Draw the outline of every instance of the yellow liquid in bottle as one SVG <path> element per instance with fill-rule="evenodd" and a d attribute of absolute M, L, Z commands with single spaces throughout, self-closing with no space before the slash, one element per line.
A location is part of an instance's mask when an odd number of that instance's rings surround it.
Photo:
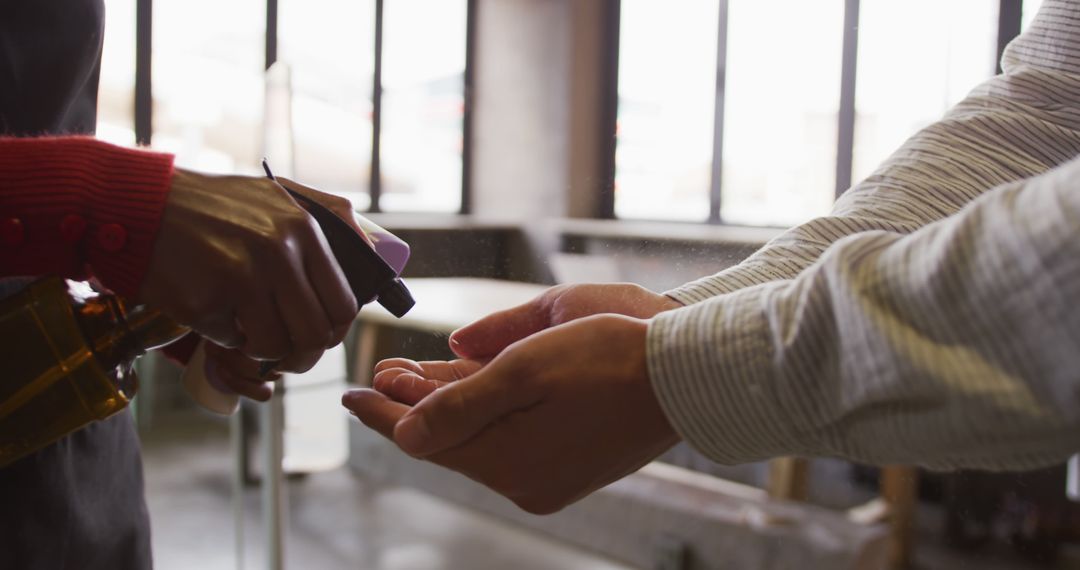
<path fill-rule="evenodd" d="M 71 293 L 67 284 L 60 278 L 47 278 L 35 282 L 19 293 L 0 301 L 0 360 L 7 370 L 0 380 L 0 468 L 94 421 L 106 418 L 126 407 L 137 390 L 137 381 L 131 370 L 133 359 L 151 344 L 160 345 L 183 336 L 188 330 L 156 312 L 139 310 L 133 315 L 135 322 L 129 322 L 123 304 L 114 297 L 93 295 L 81 298 Z"/>

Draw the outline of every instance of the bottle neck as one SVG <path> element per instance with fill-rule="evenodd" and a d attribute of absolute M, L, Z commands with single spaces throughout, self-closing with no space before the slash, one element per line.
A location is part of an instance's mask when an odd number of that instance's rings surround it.
<path fill-rule="evenodd" d="M 69 293 L 76 320 L 87 342 L 101 366 L 107 371 L 113 371 L 119 368 L 122 375 L 135 359 L 147 351 L 167 345 L 186 335 L 190 330 L 157 311 L 142 305 L 129 306 L 120 298 L 111 294 L 103 294 L 81 283 L 69 283 Z"/>
<path fill-rule="evenodd" d="M 128 309 L 125 314 L 128 328 L 136 339 L 140 351 L 144 352 L 166 346 L 176 341 L 191 332 L 190 328 L 181 325 L 158 311 L 143 305 L 136 305 Z"/>

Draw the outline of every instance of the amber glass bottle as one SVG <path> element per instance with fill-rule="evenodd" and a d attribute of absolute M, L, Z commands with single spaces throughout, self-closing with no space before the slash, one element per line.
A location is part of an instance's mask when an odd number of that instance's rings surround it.
<path fill-rule="evenodd" d="M 106 418 L 126 407 L 137 390 L 137 380 L 133 371 L 134 359 L 145 351 L 166 345 L 190 331 L 157 312 L 141 306 L 128 306 L 117 296 L 96 291 L 87 284 L 50 277 L 37 280 L 18 293 L 0 301 L 0 360 L 7 368 L 0 380 L 0 468 L 94 421 Z"/>

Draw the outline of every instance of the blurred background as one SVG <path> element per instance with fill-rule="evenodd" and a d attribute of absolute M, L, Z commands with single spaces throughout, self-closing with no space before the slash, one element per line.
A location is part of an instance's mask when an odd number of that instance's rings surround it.
<path fill-rule="evenodd" d="M 828 213 L 834 197 L 869 174 L 899 145 L 995 73 L 1003 46 L 1029 24 L 1039 0 L 679 0 L 106 0 L 107 22 L 99 104 L 98 137 L 124 145 L 143 145 L 177 154 L 177 165 L 210 172 L 257 174 L 264 155 L 281 174 L 351 199 L 355 207 L 411 243 L 415 254 L 404 276 L 418 286 L 418 311 L 433 311 L 442 326 L 380 320 L 377 308 L 365 309 L 343 351 L 318 375 L 291 379 L 286 437 L 289 502 L 288 563 L 299 568 L 708 568 L 854 567 L 1001 568 L 1072 567 L 1080 517 L 1063 494 L 1064 469 L 1019 475 L 931 474 L 905 469 L 892 490 L 879 470 L 829 460 L 720 468 L 681 445 L 664 457 L 662 467 L 551 518 L 528 517 L 459 477 L 407 459 L 347 418 L 335 401 L 346 383 L 364 384 L 372 363 L 382 356 L 446 357 L 445 336 L 454 327 L 557 282 L 632 281 L 660 291 L 734 264 L 785 228 Z M 234 464 L 226 421 L 198 412 L 175 386 L 172 365 L 150 357 L 142 363 L 144 387 L 136 410 L 146 446 L 148 487 L 158 568 L 236 568 L 228 483 Z M 247 567 L 262 567 L 256 407 L 245 408 Z M 286 67 L 284 106 L 267 105 L 266 68 L 276 62 Z M 902 515 L 896 493 L 912 495 Z"/>

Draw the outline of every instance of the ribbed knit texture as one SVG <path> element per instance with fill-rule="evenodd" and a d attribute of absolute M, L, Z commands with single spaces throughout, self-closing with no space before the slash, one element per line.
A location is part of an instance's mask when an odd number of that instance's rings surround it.
<path fill-rule="evenodd" d="M 1004 74 L 981 85 L 937 123 L 916 134 L 867 179 L 840 197 L 831 214 L 790 230 L 734 268 L 667 293 L 689 307 L 657 316 L 649 330 L 649 368 L 654 387 L 672 424 L 692 445 L 719 462 L 736 463 L 789 454 L 841 456 L 868 462 L 914 462 L 936 467 L 1025 467 L 1059 460 L 1080 448 L 1080 349 L 1075 306 L 1080 300 L 1080 188 L 1080 165 L 1074 164 L 1038 183 L 1027 179 L 1069 162 L 1080 148 L 1080 1 L 1046 0 L 1030 30 L 1010 45 L 1003 59 Z"/>
<path fill-rule="evenodd" d="M 91 271 L 105 286 L 131 299 L 137 295 L 149 263 L 172 177 L 173 165 L 170 155 L 123 148 L 85 137 L 0 138 L 0 218 L 18 218 L 22 223 L 26 234 L 23 243 L 14 247 L 0 246 L 0 272 L 4 275 L 33 275 L 56 274 L 73 278 L 85 278 Z M 126 244 L 119 252 L 107 252 L 96 238 L 99 228 L 107 224 L 120 224 L 127 232 Z M 61 220 L 72 214 L 82 216 L 88 224 L 84 237 L 76 244 L 65 243 L 60 234 Z"/>

